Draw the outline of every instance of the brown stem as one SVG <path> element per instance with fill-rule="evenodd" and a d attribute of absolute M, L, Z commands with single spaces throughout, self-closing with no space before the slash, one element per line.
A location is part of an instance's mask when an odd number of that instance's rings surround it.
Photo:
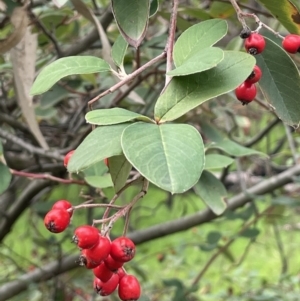
<path fill-rule="evenodd" d="M 49 174 L 38 174 L 21 171 L 10 169 L 10 171 L 13 175 L 30 178 L 35 179 L 45 179 L 50 180 L 61 183 L 66 184 L 72 184 L 87 185 L 85 181 L 70 179 L 64 179 L 53 176 Z"/>
<path fill-rule="evenodd" d="M 98 95 L 88 102 L 89 107 L 91 108 L 93 103 L 100 99 L 101 98 L 109 94 L 114 92 L 127 83 L 131 81 L 135 78 L 141 73 L 154 64 L 158 62 L 166 57 L 166 52 L 162 52 L 162 53 L 148 62 L 132 73 L 127 76 L 122 80 L 107 90 L 102 93 Z"/>
<path fill-rule="evenodd" d="M 169 35 L 167 44 L 165 49 L 167 53 L 166 69 L 166 73 L 172 70 L 173 62 L 173 50 L 175 41 L 175 37 L 177 18 L 178 0 L 173 0 L 173 5 L 171 14 L 170 25 Z M 167 86 L 171 79 L 171 77 L 167 75 L 166 74 L 165 86 Z"/>

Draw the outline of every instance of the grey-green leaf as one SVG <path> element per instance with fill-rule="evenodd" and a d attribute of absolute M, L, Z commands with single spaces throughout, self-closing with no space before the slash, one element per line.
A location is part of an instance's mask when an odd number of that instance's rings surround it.
<path fill-rule="evenodd" d="M 228 28 L 226 20 L 216 19 L 204 21 L 190 27 L 180 35 L 176 42 L 174 46 L 174 52 L 173 54 L 175 66 L 177 67 L 184 63 L 185 60 L 197 53 L 201 50 L 209 47 L 213 45 L 222 38 L 226 35 Z"/>
<path fill-rule="evenodd" d="M 131 45 L 136 48 L 140 45 L 143 40 L 145 36 L 148 24 L 150 5 L 150 0 L 126 0 L 124 3 L 124 0 L 112 0 L 112 10 L 120 31 L 123 36 L 127 42 Z"/>
<path fill-rule="evenodd" d="M 264 95 L 268 102 L 275 108 L 275 112 L 281 120 L 291 126 L 298 125 L 300 121 L 300 104 L 299 100 L 300 86 L 300 79 L 299 72 L 296 65 L 287 53 L 282 48 L 272 41 L 266 38 L 266 47 L 263 53 L 257 56 L 257 63 L 262 71 L 262 77 L 259 82 L 259 84 Z"/>
<path fill-rule="evenodd" d="M 204 102 L 212 98 L 223 94 L 233 90 L 245 80 L 252 71 L 256 61 L 251 55 L 245 53 L 233 51 L 224 51 L 224 59 L 214 68 L 197 74 L 181 77 L 173 77 L 161 96 L 159 97 L 155 106 L 155 120 L 162 122 L 170 121 L 180 117 Z"/>
<path fill-rule="evenodd" d="M 233 159 L 227 156 L 222 155 L 218 154 L 209 154 L 205 156 L 205 169 L 218 169 L 226 167 L 232 164 L 234 161 Z"/>
<path fill-rule="evenodd" d="M 122 108 L 112 108 L 110 109 L 100 109 L 91 111 L 87 113 L 85 117 L 87 122 L 91 124 L 102 125 L 109 125 L 122 123 L 131 121 L 136 120 L 146 121 L 149 122 L 153 122 L 151 119 L 147 117 L 142 115 Z"/>
<path fill-rule="evenodd" d="M 121 142 L 120 144 L 121 136 L 123 131 L 129 124 L 124 123 L 122 124 L 113 125 L 107 126 L 102 126 L 97 128 L 90 133 L 79 146 L 75 151 L 70 160 L 68 164 L 68 172 L 77 172 L 83 170 L 88 167 L 100 161 L 115 155 L 119 155 L 122 153 Z"/>
<path fill-rule="evenodd" d="M 132 166 L 128 161 L 124 155 L 120 155 L 118 156 L 114 156 L 110 158 L 109 159 L 109 169 L 114 187 L 116 193 L 125 185 L 132 167 Z"/>
<path fill-rule="evenodd" d="M 226 195 L 227 197 L 227 192 L 224 186 L 220 180 L 216 178 L 213 174 L 205 170 L 204 170 L 198 182 L 194 187 L 195 192 L 206 204 L 216 215 L 222 214 L 225 210 L 227 206 L 225 201 Z"/>
<path fill-rule="evenodd" d="M 12 176 L 10 172 L 8 167 L 1 162 L 0 163 L 0 195 L 9 187 L 11 180 Z"/>
<path fill-rule="evenodd" d="M 182 193 L 188 190 L 198 181 L 204 166 L 204 149 L 202 139 L 199 133 L 194 127 L 184 124 L 164 124 L 160 125 L 147 123 L 138 122 L 131 125 L 124 130 L 121 141 L 124 154 L 130 163 L 146 178 L 151 182 L 159 187 L 172 193 Z"/>
<path fill-rule="evenodd" d="M 112 47 L 111 51 L 112 57 L 113 60 L 116 65 L 117 66 L 119 67 L 123 65 L 123 61 L 128 47 L 128 43 L 125 40 L 122 35 L 119 35 Z"/>
<path fill-rule="evenodd" d="M 35 95 L 43 93 L 47 91 L 57 82 L 62 78 L 69 75 L 80 74 L 86 74 L 102 72 L 109 71 L 111 70 L 110 66 L 107 62 L 102 59 L 92 56 L 71 56 L 69 57 L 61 58 L 48 65 L 40 72 L 35 80 L 33 85 L 30 91 L 31 95 Z"/>
<path fill-rule="evenodd" d="M 216 67 L 218 63 L 219 63 L 224 59 L 224 55 L 223 51 L 219 48 L 213 47 L 209 48 L 205 48 L 200 50 L 195 54 L 183 62 L 183 64 L 167 73 L 167 75 L 174 76 L 180 76 L 198 73 Z"/>

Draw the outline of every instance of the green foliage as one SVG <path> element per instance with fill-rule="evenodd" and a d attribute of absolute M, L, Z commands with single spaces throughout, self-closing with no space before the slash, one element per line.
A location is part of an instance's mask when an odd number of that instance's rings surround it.
<path fill-rule="evenodd" d="M 231 158 L 223 155 L 217 154 L 209 154 L 205 156 L 205 169 L 209 169 L 207 170 L 214 169 L 218 169 L 226 167 L 232 164 L 235 161 Z"/>
<path fill-rule="evenodd" d="M 36 79 L 31 89 L 30 94 L 35 95 L 40 94 L 47 91 L 57 82 L 62 78 L 69 75 L 80 74 L 85 74 L 101 72 L 110 71 L 110 66 L 103 60 L 99 58 L 91 56 L 74 56 L 76 57 L 69 56 L 71 57 L 62 58 L 55 61 L 49 65 L 44 68 L 39 74 Z"/>
<path fill-rule="evenodd" d="M 0 195 L 9 187 L 12 177 L 11 173 L 10 172 L 8 167 L 1 162 L 0 163 Z M 1 155 L 1 151 L 2 151 L 0 146 L 0 157 Z M 0 145 L 1 147 L 1 143 Z"/>
<path fill-rule="evenodd" d="M 275 112 L 281 120 L 290 125 L 298 125 L 300 122 L 300 110 L 298 94 L 294 92 L 300 90 L 300 78 L 298 68 L 287 53 L 278 45 L 267 38 L 266 39 L 266 48 L 264 52 L 257 57 L 257 62 L 262 71 L 262 77 L 259 84 L 265 97 L 274 108 Z"/>
<path fill-rule="evenodd" d="M 216 178 L 213 174 L 205 170 L 204 170 L 202 174 L 198 183 L 193 187 L 196 193 L 207 205 L 214 213 L 218 215 L 222 214 L 225 210 L 227 206 L 225 200 L 227 193 L 226 189 L 220 180 Z"/>
<path fill-rule="evenodd" d="M 283 26 L 291 33 L 300 34 L 300 23 L 299 25 L 300 12 L 296 5 L 294 5 L 292 1 L 288 0 L 279 0 L 275 1 L 271 0 L 257 0 L 261 3 L 271 12 L 274 17 L 276 17 Z"/>
<path fill-rule="evenodd" d="M 128 43 L 125 40 L 122 35 L 119 35 L 117 39 L 115 41 L 112 47 L 111 51 L 111 55 L 113 60 L 116 65 L 117 66 L 119 67 L 123 65 L 123 61 L 128 47 Z"/>
<path fill-rule="evenodd" d="M 224 53 L 224 58 L 215 68 L 193 75 L 181 77 L 174 77 L 166 88 L 163 93 L 158 99 L 155 106 L 155 119 L 161 122 L 171 121 L 178 118 L 211 98 L 221 95 L 230 91 L 237 87 L 240 84 L 249 76 L 255 64 L 255 59 L 251 56 L 242 52 L 226 51 Z"/>
<path fill-rule="evenodd" d="M 181 124 L 165 124 L 159 125 L 144 123 L 135 123 L 125 129 L 122 135 L 122 148 L 125 155 L 129 162 L 147 179 L 159 187 L 172 193 L 181 193 L 186 191 L 194 185 L 198 180 L 204 167 L 204 148 L 201 137 L 196 129 L 189 125 Z"/>
<path fill-rule="evenodd" d="M 136 48 L 140 45 L 143 40 L 146 33 L 148 22 L 149 13 L 150 5 L 150 0 L 130 0 L 126 1 L 126 5 L 124 7 L 124 2 L 121 0 L 112 0 L 112 8 L 116 22 L 117 22 L 120 32 L 129 44 Z"/>

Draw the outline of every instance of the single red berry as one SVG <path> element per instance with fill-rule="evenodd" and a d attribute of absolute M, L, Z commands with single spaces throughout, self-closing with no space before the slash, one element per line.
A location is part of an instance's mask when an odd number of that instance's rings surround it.
<path fill-rule="evenodd" d="M 100 237 L 100 234 L 98 229 L 92 226 L 88 225 L 83 225 L 81 226 L 80 226 L 75 229 L 73 239 L 72 237 L 73 242 L 75 242 L 79 248 L 84 249 L 89 249 L 96 245 L 97 244 Z"/>
<path fill-rule="evenodd" d="M 235 89 L 235 92 L 237 99 L 243 103 L 243 105 L 247 104 L 254 100 L 255 97 L 257 92 L 256 86 L 254 84 L 250 84 L 243 82 L 240 86 Z"/>
<path fill-rule="evenodd" d="M 141 288 L 139 282 L 135 276 L 131 275 L 125 275 L 120 279 L 119 283 L 118 292 L 119 296 L 122 301 L 133 301 L 138 300 L 141 294 Z"/>
<path fill-rule="evenodd" d="M 44 223 L 46 227 L 50 232 L 57 233 L 63 232 L 68 226 L 70 222 L 70 217 L 69 213 L 65 210 L 61 209 L 51 209 L 46 215 L 44 219 Z"/>
<path fill-rule="evenodd" d="M 118 274 L 113 274 L 111 278 L 106 282 L 104 282 L 97 278 L 94 278 L 94 282 L 93 284 L 94 288 L 98 295 L 105 296 L 109 295 L 115 291 L 119 283 L 119 278 Z"/>
<path fill-rule="evenodd" d="M 113 271 L 109 270 L 104 263 L 103 261 L 100 265 L 93 269 L 93 271 L 94 275 L 98 278 L 103 282 L 107 282 L 112 276 L 113 275 Z"/>
<path fill-rule="evenodd" d="M 289 34 L 283 39 L 282 44 L 283 47 L 287 52 L 292 53 L 297 53 L 300 49 L 300 36 L 295 34 Z"/>
<path fill-rule="evenodd" d="M 264 50 L 266 42 L 263 36 L 257 33 L 252 33 L 249 37 L 245 39 L 245 43 L 244 45 L 247 52 L 253 55 L 259 54 L 260 53 Z"/>
<path fill-rule="evenodd" d="M 111 271 L 115 271 L 119 268 L 122 267 L 124 263 L 123 262 L 114 260 L 111 256 L 110 254 L 104 261 L 104 262 L 108 269 L 113 270 Z"/>
<path fill-rule="evenodd" d="M 66 200 L 60 200 L 56 202 L 55 202 L 53 206 L 52 205 L 52 209 L 60 209 L 67 210 L 71 208 L 72 208 L 72 204 Z M 68 212 L 70 216 L 71 217 L 73 213 L 73 211 L 68 211 Z"/>
<path fill-rule="evenodd" d="M 119 279 L 123 278 L 126 274 L 126 273 L 123 268 L 119 268 L 116 273 L 119 275 Z"/>
<path fill-rule="evenodd" d="M 96 261 L 92 259 L 86 254 L 88 250 L 89 249 L 83 249 L 82 251 L 81 249 L 81 254 L 76 262 L 77 263 L 81 266 L 85 266 L 88 269 L 93 269 L 97 267 L 101 262 L 101 260 L 96 260 Z"/>
<path fill-rule="evenodd" d="M 129 261 L 134 257 L 135 253 L 135 245 L 132 240 L 126 237 L 117 237 L 111 244 L 111 249 L 110 254 L 113 259 L 117 261 L 125 262 Z"/>
<path fill-rule="evenodd" d="M 259 81 L 262 75 L 262 72 L 260 68 L 256 65 L 255 65 L 253 70 L 249 76 L 246 80 L 245 82 L 251 84 L 253 84 Z"/>
<path fill-rule="evenodd" d="M 96 245 L 93 247 L 89 249 L 86 249 L 85 255 L 90 261 L 98 263 L 98 265 L 104 260 L 107 258 L 110 252 L 111 246 L 111 244 L 108 238 L 104 237 L 99 235 L 99 239 Z"/>
<path fill-rule="evenodd" d="M 65 167 L 67 167 L 69 161 L 71 157 L 75 151 L 76 150 L 73 150 L 69 152 L 65 155 L 64 159 L 64 163 L 63 161 Z"/>
<path fill-rule="evenodd" d="M 104 161 L 105 165 L 108 166 L 109 166 L 109 163 L 108 158 L 105 158 Z"/>

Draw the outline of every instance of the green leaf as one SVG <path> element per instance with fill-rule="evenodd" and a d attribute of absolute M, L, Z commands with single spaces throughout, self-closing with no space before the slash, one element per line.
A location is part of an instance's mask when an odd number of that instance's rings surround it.
<path fill-rule="evenodd" d="M 198 180 L 204 167 L 204 152 L 202 139 L 199 133 L 194 127 L 184 124 L 164 124 L 160 125 L 140 122 L 131 125 L 124 130 L 121 141 L 124 154 L 130 163 L 146 178 L 151 182 L 159 187 L 172 193 L 181 193 L 186 191 L 192 187 Z"/>
<path fill-rule="evenodd" d="M 126 3 L 122 0 L 112 0 L 112 8 L 114 16 L 120 31 L 123 36 L 127 42 L 131 45 L 136 48 L 140 45 L 143 40 L 145 36 L 148 23 L 149 14 L 150 6 L 150 0 L 126 0 Z"/>
<path fill-rule="evenodd" d="M 297 125 L 300 121 L 300 107 L 299 103 L 300 83 L 300 79 L 299 72 L 296 65 L 287 53 L 282 48 L 272 41 L 266 38 L 266 47 L 263 53 L 257 56 L 257 63 L 262 71 L 262 77 L 259 82 L 262 91 L 265 97 L 271 105 L 275 108 L 275 112 L 281 120 L 290 125 Z"/>
<path fill-rule="evenodd" d="M 170 121 L 178 118 L 204 102 L 212 98 L 223 94 L 233 90 L 245 80 L 252 71 L 256 61 L 251 55 L 245 53 L 232 51 L 224 51 L 224 59 L 214 68 L 197 74 L 181 77 L 174 77 L 164 91 L 164 93 L 159 97 L 155 106 L 155 120 L 162 122 Z"/>
<path fill-rule="evenodd" d="M 254 238 L 260 234 L 260 233 L 259 229 L 255 228 L 249 228 L 247 229 L 246 229 L 239 235 L 246 238 Z"/>
<path fill-rule="evenodd" d="M 226 189 L 220 180 L 216 178 L 213 174 L 205 170 L 204 170 L 198 182 L 194 187 L 194 191 L 206 204 L 216 215 L 222 214 L 225 210 L 227 206 L 225 200 L 227 193 Z"/>
<path fill-rule="evenodd" d="M 92 131 L 84 140 L 75 151 L 70 160 L 68 164 L 68 172 L 77 172 L 82 170 L 96 163 L 112 156 L 119 155 L 122 153 L 121 144 L 120 142 L 122 131 L 129 125 L 125 123 L 116 125 L 106 126 L 99 127 Z"/>
<path fill-rule="evenodd" d="M 11 180 L 12 176 L 10 172 L 8 167 L 1 162 L 0 163 L 0 180 L 1 178 L 0 185 L 0 195 L 9 187 Z"/>
<path fill-rule="evenodd" d="M 57 82 L 62 78 L 69 75 L 80 74 L 87 74 L 107 71 L 111 71 L 109 64 L 105 61 L 99 58 L 92 56 L 71 56 L 69 57 L 61 58 L 46 66 L 39 74 L 35 80 L 33 85 L 30 91 L 31 95 L 35 95 L 40 94 L 48 90 Z"/>
<path fill-rule="evenodd" d="M 205 169 L 218 169 L 226 167 L 233 163 L 234 161 L 233 159 L 227 156 L 216 154 L 209 154 L 205 156 Z"/>
<path fill-rule="evenodd" d="M 207 234 L 206 241 L 210 244 L 217 244 L 222 237 L 221 233 L 217 231 L 212 231 Z"/>
<path fill-rule="evenodd" d="M 122 35 L 119 35 L 112 47 L 111 51 L 112 57 L 113 60 L 116 65 L 117 66 L 119 67 L 123 65 L 123 61 L 128 47 L 128 43 L 125 40 Z"/>
<path fill-rule="evenodd" d="M 4 155 L 3 154 L 3 147 L 1 139 L 0 140 L 0 156 Z"/>
<path fill-rule="evenodd" d="M 103 188 L 112 187 L 113 185 L 113 183 L 110 174 L 106 174 L 102 176 L 91 176 L 85 177 L 85 181 L 91 186 L 95 187 L 96 188 Z"/>
<path fill-rule="evenodd" d="M 151 0 L 150 8 L 150 12 L 149 13 L 150 17 L 154 16 L 157 12 L 159 7 L 159 0 Z"/>
<path fill-rule="evenodd" d="M 175 66 L 177 67 L 181 65 L 189 58 L 193 56 L 198 53 L 201 49 L 207 48 L 213 45 L 226 35 L 228 29 L 227 22 L 224 20 L 216 19 L 204 21 L 190 27 L 180 35 L 176 42 L 174 46 L 174 50 L 173 55 Z"/>
<path fill-rule="evenodd" d="M 119 155 L 121 156 L 114 156 L 110 158 L 109 159 L 109 170 L 115 190 L 116 193 L 124 186 L 127 180 L 132 167 L 132 166 L 128 161 L 124 155 Z"/>
<path fill-rule="evenodd" d="M 91 124 L 102 125 L 109 125 L 122 123 L 131 121 L 135 120 L 139 120 L 149 122 L 155 122 L 150 119 L 150 118 L 122 108 L 113 108 L 109 109 L 100 109 L 91 111 L 87 113 L 85 117 L 87 122 Z"/>
<path fill-rule="evenodd" d="M 224 59 L 224 55 L 223 51 L 219 48 L 213 47 L 209 48 L 206 48 L 199 50 L 199 52 L 190 57 L 183 62 L 183 64 L 167 73 L 168 75 L 173 76 L 179 76 L 193 74 L 208 70 L 212 68 L 218 66 L 216 65 Z"/>
<path fill-rule="evenodd" d="M 300 34 L 300 14 L 298 8 L 291 2 L 293 1 L 285 0 L 258 0 L 261 4 L 265 6 L 278 21 L 291 33 L 298 34 Z"/>

